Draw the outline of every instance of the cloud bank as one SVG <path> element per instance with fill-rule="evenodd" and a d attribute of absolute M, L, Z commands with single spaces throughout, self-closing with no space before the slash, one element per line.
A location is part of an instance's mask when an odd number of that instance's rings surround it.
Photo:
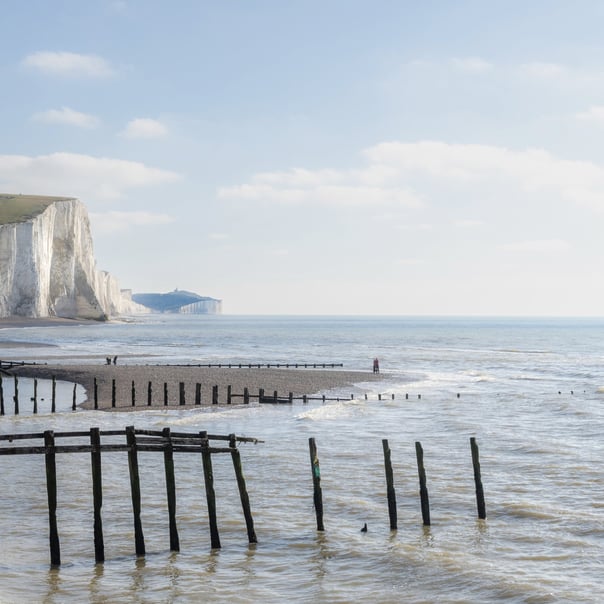
<path fill-rule="evenodd" d="M 113 76 L 115 72 L 108 62 L 104 59 L 96 55 L 88 55 L 69 52 L 40 51 L 31 54 L 25 57 L 22 62 L 24 66 L 49 76 L 74 77 L 101 78 L 105 78 Z"/>

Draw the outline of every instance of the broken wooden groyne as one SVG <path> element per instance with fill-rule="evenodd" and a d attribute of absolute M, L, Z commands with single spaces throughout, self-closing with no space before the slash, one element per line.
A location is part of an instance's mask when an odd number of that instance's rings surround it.
<path fill-rule="evenodd" d="M 26 445 L 0 445 L 0 455 L 5 456 L 38 454 L 45 456 L 49 522 L 50 557 L 52 567 L 61 565 L 60 543 L 57 520 L 57 496 L 56 455 L 66 453 L 90 453 L 92 478 L 94 527 L 94 546 L 96 563 L 105 561 L 102 516 L 102 452 L 127 451 L 134 522 L 135 550 L 137 556 L 145 556 L 145 544 L 141 518 L 141 496 L 138 457 L 139 452 L 163 453 L 164 459 L 171 551 L 180 551 L 176 517 L 176 491 L 173 453 L 200 454 L 203 467 L 212 548 L 220 548 L 212 463 L 212 455 L 226 453 L 231 455 L 250 543 L 257 543 L 247 490 L 237 442 L 262 442 L 255 438 L 239 437 L 234 434 L 222 435 L 209 434 L 205 431 L 194 433 L 172 432 L 169 427 L 159 431 L 135 429 L 133 425 L 121 430 L 101 430 L 93 426 L 89 431 L 57 432 L 49 430 L 39 433 L 17 434 L 0 434 L 0 442 L 29 441 Z M 211 441 L 226 441 L 226 446 L 216 446 Z M 72 441 L 83 438 L 89 439 L 89 444 Z M 70 441 L 70 444 L 57 444 L 63 441 Z M 122 437 L 116 442 L 115 437 Z"/>

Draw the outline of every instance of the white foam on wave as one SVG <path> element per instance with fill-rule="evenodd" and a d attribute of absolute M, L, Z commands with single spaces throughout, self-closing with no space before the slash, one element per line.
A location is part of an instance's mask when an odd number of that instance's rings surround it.
<path fill-rule="evenodd" d="M 368 407 L 365 401 L 358 399 L 336 402 L 331 402 L 322 406 L 309 409 L 295 416 L 295 420 L 310 420 L 314 421 L 335 420 L 352 417 L 361 413 L 367 412 Z"/>

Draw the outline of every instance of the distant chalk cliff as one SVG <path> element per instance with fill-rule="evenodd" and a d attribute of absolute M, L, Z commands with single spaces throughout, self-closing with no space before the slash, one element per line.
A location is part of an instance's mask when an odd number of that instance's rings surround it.
<path fill-rule="evenodd" d="M 16 195 L 0 195 L 0 316 L 55 317 L 103 320 L 120 315 L 141 311 L 140 307 L 120 291 L 117 280 L 106 272 L 97 270 L 93 252 L 93 246 L 88 215 L 85 206 L 75 198 Z"/>

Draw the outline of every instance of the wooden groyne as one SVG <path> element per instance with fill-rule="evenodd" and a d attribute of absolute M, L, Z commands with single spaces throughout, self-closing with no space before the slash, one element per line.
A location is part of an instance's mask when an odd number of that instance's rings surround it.
<path fill-rule="evenodd" d="M 172 432 L 169 427 L 159 431 L 135 429 L 133 425 L 121 430 L 101 430 L 93 426 L 89 431 L 57 432 L 50 430 L 38 433 L 0 435 L 0 441 L 9 441 L 10 445 L 0 446 L 0 456 L 29 455 L 45 455 L 45 461 L 49 524 L 50 561 L 52 566 L 59 566 L 61 562 L 60 544 L 57 517 L 57 487 L 56 456 L 65 453 L 90 453 L 93 495 L 94 540 L 95 560 L 101 562 L 105 561 L 102 515 L 102 454 L 106 452 L 127 452 L 128 458 L 134 526 L 135 551 L 137 556 L 145 556 L 145 544 L 141 516 L 141 496 L 138 454 L 142 452 L 162 453 L 164 458 L 170 536 L 169 541 L 171 551 L 179 551 L 179 539 L 176 521 L 176 493 L 173 453 L 185 453 L 201 455 L 209 519 L 212 548 L 220 548 L 214 487 L 214 477 L 211 458 L 215 454 L 227 453 L 231 455 L 250 543 L 257 542 L 246 485 L 237 442 L 262 442 L 255 438 L 210 434 L 205 431 L 194 433 Z M 73 439 L 89 439 L 89 444 L 73 443 Z M 210 441 L 224 441 L 226 446 L 214 446 Z M 24 446 L 11 443 L 28 441 Z M 119 441 L 115 443 L 115 437 L 121 437 Z"/>

